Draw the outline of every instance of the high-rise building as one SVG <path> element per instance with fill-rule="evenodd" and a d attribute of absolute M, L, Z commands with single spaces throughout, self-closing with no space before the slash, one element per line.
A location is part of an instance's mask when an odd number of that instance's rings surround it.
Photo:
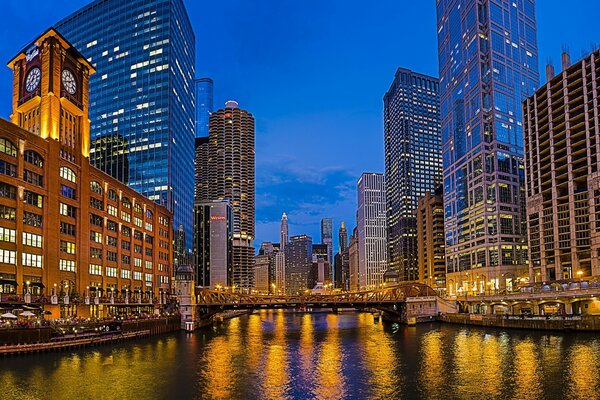
<path fill-rule="evenodd" d="M 349 287 L 349 263 L 348 240 L 348 234 L 343 220 L 338 232 L 339 244 L 339 251 L 334 258 L 334 273 L 335 287 L 347 291 Z"/>
<path fill-rule="evenodd" d="M 194 201 L 195 203 L 209 201 L 208 177 L 209 159 L 209 137 L 200 137 L 195 139 L 195 157 L 194 161 L 195 177 L 195 184 Z"/>
<path fill-rule="evenodd" d="M 295 295 L 304 294 L 308 287 L 308 277 L 312 264 L 312 237 L 305 235 L 298 235 L 291 237 L 285 248 L 285 292 L 289 295 Z"/>
<path fill-rule="evenodd" d="M 600 181 L 598 172 L 600 165 L 600 128 L 597 116 L 600 112 L 600 96 L 595 88 L 600 87 L 600 50 L 596 50 L 571 66 L 567 53 L 562 56 L 562 71 L 555 76 L 552 66 L 546 67 L 547 82 L 525 101 L 523 107 L 525 144 L 525 171 L 527 183 L 527 207 L 530 260 L 529 276 L 532 281 L 562 280 L 600 275 Z"/>
<path fill-rule="evenodd" d="M 209 136 L 209 127 L 210 115 L 213 110 L 213 79 L 205 77 L 207 78 L 200 78 L 195 80 L 196 100 L 196 121 L 195 119 L 196 126 L 195 128 L 196 138 L 203 138 Z"/>
<path fill-rule="evenodd" d="M 427 193 L 423 198 L 419 199 L 418 206 L 416 212 L 417 227 L 418 261 L 420 281 L 428 285 L 442 295 L 446 289 L 446 282 L 445 278 L 446 270 L 445 263 L 444 224 L 443 191 L 441 185 L 434 193 Z"/>
<path fill-rule="evenodd" d="M 465 290 L 481 289 L 484 281 L 503 288 L 507 277 L 518 275 L 527 270 L 527 255 L 525 205 L 525 181 L 523 159 L 523 135 L 521 102 L 538 88 L 539 76 L 538 71 L 535 5 L 534 0 L 489 0 L 483 1 L 461 0 L 437 0 L 437 17 L 443 159 L 447 284 Z M 482 278 L 479 284 L 472 285 L 474 275 Z"/>
<path fill-rule="evenodd" d="M 314 243 L 312 246 L 312 253 L 313 259 L 312 268 L 309 277 L 309 281 L 308 288 L 314 288 L 318 284 L 324 285 L 331 283 L 331 267 L 328 258 L 329 245 L 323 243 L 319 244 Z"/>
<path fill-rule="evenodd" d="M 379 173 L 363 173 L 358 181 L 357 188 L 358 198 L 357 225 L 358 255 L 359 281 L 358 286 L 362 289 L 373 289 L 379 287 L 383 282 L 383 276 L 387 268 L 387 259 L 386 196 L 384 175 Z"/>
<path fill-rule="evenodd" d="M 91 148 L 90 153 L 95 165 L 116 178 L 128 177 L 128 186 L 174 212 L 174 228 L 184 226 L 187 250 L 192 248 L 194 168 L 194 137 L 195 103 L 194 99 L 195 53 L 195 36 L 182 0 L 96 0 L 55 24 L 56 29 L 80 51 L 98 72 L 90 77 L 90 101 L 91 139 L 94 144 L 98 144 L 97 140 L 112 135 L 121 135 L 128 143 L 128 171 L 116 171 L 112 159 L 102 163 L 94 153 L 103 149 Z M 125 168 L 127 163 L 116 164 Z"/>
<path fill-rule="evenodd" d="M 7 63 L 14 73 L 11 122 L 0 120 L 0 155 L 3 170 L 0 184 L 2 245 L 0 251 L 0 292 L 24 294 L 26 302 L 43 303 L 39 296 L 47 296 L 51 302 L 42 306 L 56 318 L 76 315 L 83 318 L 122 314 L 142 311 L 154 313 L 154 301 L 164 303 L 169 299 L 173 249 L 172 215 L 168 209 L 153 202 L 90 164 L 89 157 L 90 136 L 88 86 L 94 68 L 68 41 L 53 29 L 49 29 Z M 123 303 L 118 309 L 109 303 Z M 23 308 L 24 304 L 14 304 L 14 308 Z"/>
<path fill-rule="evenodd" d="M 348 245 L 348 233 L 343 220 L 342 219 L 341 224 L 338 232 L 339 246 L 339 253 L 342 253 L 347 249 Z"/>
<path fill-rule="evenodd" d="M 286 293 L 286 281 L 285 258 L 285 251 L 280 250 L 275 256 L 275 286 L 271 285 L 273 294 L 279 294 Z"/>
<path fill-rule="evenodd" d="M 233 255 L 232 250 L 233 240 L 231 207 L 228 200 L 197 202 L 194 207 L 194 250 L 196 271 L 195 276 L 196 284 L 207 288 L 226 287 L 233 287 L 232 275 Z"/>
<path fill-rule="evenodd" d="M 91 148 L 95 150 L 90 155 L 90 162 L 97 168 L 107 173 L 124 184 L 128 184 L 129 180 L 129 160 L 128 156 L 129 150 L 128 140 L 121 134 L 113 135 L 109 134 L 105 136 L 99 137 L 91 142 Z"/>
<path fill-rule="evenodd" d="M 254 269 L 254 290 L 261 294 L 269 294 L 269 270 L 270 260 L 268 255 L 262 255 L 260 254 L 255 256 Z"/>
<path fill-rule="evenodd" d="M 359 261 L 360 258 L 359 253 L 359 249 L 358 230 L 355 226 L 353 233 L 350 237 L 350 241 L 348 249 L 349 278 L 348 279 L 349 283 L 348 286 L 350 291 L 359 291 L 359 285 L 360 280 Z"/>
<path fill-rule="evenodd" d="M 254 117 L 248 111 L 240 109 L 236 101 L 228 101 L 224 108 L 213 112 L 210 117 L 207 174 L 207 195 L 210 200 L 228 200 L 232 210 L 233 254 L 231 272 L 231 285 L 242 290 L 250 290 L 253 286 L 254 266 L 254 249 L 252 243 L 255 232 L 255 173 L 254 138 Z"/>
<path fill-rule="evenodd" d="M 269 258 L 268 281 L 268 289 L 269 293 L 276 293 L 277 281 L 277 256 L 280 252 L 280 246 L 278 243 L 266 242 L 262 242 L 259 252 L 260 255 L 265 255 Z"/>
<path fill-rule="evenodd" d="M 419 198 L 432 191 L 441 183 L 442 170 L 439 94 L 439 83 L 437 78 L 417 73 L 403 68 L 399 68 L 391 85 L 384 97 L 384 120 L 385 174 L 387 213 L 387 235 L 388 247 L 387 261 L 388 269 L 396 274 L 399 281 L 418 280 L 416 230 L 414 213 Z"/>
<path fill-rule="evenodd" d="M 287 216 L 285 212 L 284 212 L 281 219 L 280 226 L 280 247 L 281 251 L 285 251 L 285 247 L 289 240 L 289 234 L 288 229 L 289 229 Z"/>
<path fill-rule="evenodd" d="M 328 250 L 327 252 L 328 258 L 327 260 L 332 267 L 333 265 L 333 224 L 331 218 L 323 218 L 321 221 L 321 243 L 328 246 Z"/>

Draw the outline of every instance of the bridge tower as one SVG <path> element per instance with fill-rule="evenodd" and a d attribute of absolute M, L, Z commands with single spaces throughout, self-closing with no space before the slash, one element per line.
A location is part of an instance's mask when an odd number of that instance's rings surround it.
<path fill-rule="evenodd" d="M 196 304 L 194 272 L 192 267 L 188 265 L 179 265 L 176 271 L 175 282 L 175 288 L 179 304 L 179 310 L 181 314 L 181 328 L 187 330 L 194 330 L 195 326 Z"/>

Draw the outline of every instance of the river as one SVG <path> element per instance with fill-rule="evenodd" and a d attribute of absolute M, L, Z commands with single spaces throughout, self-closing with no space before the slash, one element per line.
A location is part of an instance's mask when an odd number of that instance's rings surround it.
<path fill-rule="evenodd" d="M 0 399 L 359 399 L 595 399 L 599 397 L 600 371 L 600 335 L 586 333 L 552 333 L 478 328 L 435 323 L 411 327 L 374 321 L 369 313 L 295 313 L 279 311 L 262 312 L 227 321 L 222 325 L 188 334 L 183 332 L 109 346 L 56 353 L 48 353 L 0 358 Z"/>

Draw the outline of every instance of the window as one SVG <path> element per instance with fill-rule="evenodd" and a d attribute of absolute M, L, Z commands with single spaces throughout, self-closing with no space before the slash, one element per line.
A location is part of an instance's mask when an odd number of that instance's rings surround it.
<path fill-rule="evenodd" d="M 90 197 L 90 206 L 99 210 L 103 210 L 104 208 L 104 204 L 102 200 L 92 197 Z"/>
<path fill-rule="evenodd" d="M 64 203 L 60 203 L 59 208 L 60 206 L 59 211 L 61 215 L 73 218 L 77 217 L 76 216 L 76 208 L 70 205 Z"/>
<path fill-rule="evenodd" d="M 107 196 L 109 200 L 114 201 L 118 201 L 118 197 L 117 192 L 112 189 L 109 189 L 107 192 Z"/>
<path fill-rule="evenodd" d="M 146 235 L 145 241 L 147 241 L 145 242 L 151 245 L 153 244 L 153 237 L 149 235 Z"/>
<path fill-rule="evenodd" d="M 126 279 L 130 279 L 131 275 L 131 271 L 129 270 L 122 269 L 121 272 L 121 278 Z"/>
<path fill-rule="evenodd" d="M 41 228 L 42 226 L 42 215 L 40 215 L 26 211 L 24 211 L 23 216 L 23 223 L 27 225 L 36 227 Z"/>
<path fill-rule="evenodd" d="M 152 254 L 152 248 L 146 248 L 145 250 L 145 254 L 146 256 L 150 256 L 151 258 Z"/>
<path fill-rule="evenodd" d="M 127 222 L 131 222 L 131 215 L 128 213 L 124 211 L 121 211 L 121 218 Z"/>
<path fill-rule="evenodd" d="M 27 182 L 31 184 L 39 187 L 43 187 L 43 177 L 40 175 L 36 173 L 26 170 L 24 170 L 23 177 L 23 179 Z"/>
<path fill-rule="evenodd" d="M 122 255 L 121 258 L 122 264 L 130 265 L 130 256 L 128 255 Z"/>
<path fill-rule="evenodd" d="M 123 236 L 127 237 L 131 237 L 131 229 L 129 227 L 123 226 L 121 228 L 121 232 Z"/>
<path fill-rule="evenodd" d="M 134 239 L 139 240 L 143 240 L 143 236 L 141 232 L 138 231 L 134 231 Z"/>
<path fill-rule="evenodd" d="M 75 236 L 76 232 L 76 228 L 75 225 L 66 223 L 64 222 L 60 222 L 60 231 L 61 233 L 73 236 Z"/>
<path fill-rule="evenodd" d="M 0 174 L 2 174 L 13 177 L 16 177 L 17 173 L 16 174 L 17 170 L 16 165 L 0 160 Z"/>
<path fill-rule="evenodd" d="M 76 252 L 76 250 L 75 243 L 70 242 L 62 240 L 60 242 L 60 250 L 68 254 L 75 254 Z"/>
<path fill-rule="evenodd" d="M 137 244 L 134 244 L 134 252 L 140 254 L 142 253 L 142 246 Z"/>
<path fill-rule="evenodd" d="M 143 227 L 141 218 L 137 217 L 134 217 L 134 224 L 139 227 Z"/>
<path fill-rule="evenodd" d="M 160 225 L 167 226 L 168 228 L 169 224 L 169 218 L 167 218 L 163 216 L 159 216 L 158 220 Z"/>
<path fill-rule="evenodd" d="M 7 228 L 0 227 L 0 241 L 7 242 L 16 243 L 16 230 Z"/>
<path fill-rule="evenodd" d="M 40 235 L 35 234 L 26 232 L 22 232 L 22 241 L 23 245 L 40 248 L 42 247 L 42 236 Z"/>
<path fill-rule="evenodd" d="M 67 167 L 61 167 L 59 171 L 61 177 L 71 182 L 76 183 L 76 175 L 73 170 Z"/>
<path fill-rule="evenodd" d="M 152 274 L 150 274 L 146 273 L 145 276 L 145 282 L 152 282 Z"/>
<path fill-rule="evenodd" d="M 92 231 L 90 231 L 90 240 L 97 243 L 102 243 L 102 234 L 98 232 Z"/>
<path fill-rule="evenodd" d="M 94 248 L 92 248 L 94 247 L 90 248 L 90 257 L 94 259 L 102 259 L 102 249 Z"/>
<path fill-rule="evenodd" d="M 163 237 L 168 238 L 169 236 L 169 232 L 166 230 L 162 228 L 159 228 L 159 235 Z"/>
<path fill-rule="evenodd" d="M 107 234 L 106 239 L 106 244 L 110 246 L 116 247 L 117 245 L 117 238 L 112 236 L 108 236 Z"/>
<path fill-rule="evenodd" d="M 126 241 L 122 240 L 121 242 L 122 246 L 122 249 L 126 250 L 130 250 L 131 244 L 129 241 Z"/>
<path fill-rule="evenodd" d="M 113 216 L 117 217 L 118 213 L 118 211 L 116 207 L 111 205 L 107 205 L 107 210 L 108 214 Z"/>
<path fill-rule="evenodd" d="M 149 219 L 153 219 L 153 214 L 151 210 L 146 210 L 146 218 Z"/>
<path fill-rule="evenodd" d="M 138 271 L 133 271 L 133 278 L 134 280 L 138 280 L 141 281 L 142 279 L 142 273 Z"/>
<path fill-rule="evenodd" d="M 116 222 L 109 220 L 107 220 L 106 223 L 106 228 L 111 231 L 116 232 L 118 232 L 118 226 Z"/>
<path fill-rule="evenodd" d="M 101 227 L 103 226 L 103 217 L 100 216 L 95 214 L 90 214 L 90 222 L 91 224 L 96 226 Z"/>
<path fill-rule="evenodd" d="M 142 267 L 142 260 L 139 258 L 134 258 L 134 266 L 137 267 Z"/>
<path fill-rule="evenodd" d="M 16 209 L 8 206 L 0 205 L 0 219 L 2 219 L 10 221 L 15 221 L 16 219 Z"/>
<path fill-rule="evenodd" d="M 75 272 L 75 261 L 71 260 L 67 260 L 61 259 L 59 261 L 59 268 L 61 271 L 74 272 Z"/>
<path fill-rule="evenodd" d="M 34 254 L 26 253 L 22 253 L 22 265 L 31 267 L 42 268 L 42 257 L 43 256 Z"/>
<path fill-rule="evenodd" d="M 7 154 L 13 157 L 17 157 L 17 147 L 10 141 L 6 139 L 2 138 L 0 138 L 0 152 Z"/>
<path fill-rule="evenodd" d="M 138 204 L 136 203 L 134 207 L 134 211 L 137 213 L 143 213 L 143 211 L 142 207 Z"/>
<path fill-rule="evenodd" d="M 124 208 L 131 209 L 131 204 L 130 200 L 126 197 L 123 197 L 122 201 L 122 205 Z"/>
<path fill-rule="evenodd" d="M 92 275 L 102 275 L 102 267 L 101 265 L 93 264 L 89 264 L 89 274 Z"/>
<path fill-rule="evenodd" d="M 90 188 L 91 192 L 101 195 L 103 194 L 103 190 L 101 185 L 97 182 L 96 181 L 92 181 L 91 183 L 90 181 Z"/>
<path fill-rule="evenodd" d="M 24 158 L 25 162 L 26 162 L 40 168 L 43 168 L 43 158 L 36 152 L 32 150 L 26 150 L 24 153 Z"/>
<path fill-rule="evenodd" d="M 152 269 L 153 267 L 153 266 L 151 261 L 147 261 L 146 259 L 145 264 L 145 268 L 148 269 Z"/>
<path fill-rule="evenodd" d="M 167 276 L 159 276 L 159 280 L 160 284 L 168 284 L 169 282 L 169 277 Z"/>
<path fill-rule="evenodd" d="M 108 251 L 106 253 L 106 258 L 109 262 L 110 261 L 116 262 L 117 260 L 117 254 L 116 252 Z"/>
<path fill-rule="evenodd" d="M 43 196 L 33 192 L 26 190 L 24 190 L 24 202 L 31 205 L 41 208 L 42 208 L 43 204 Z"/>
<path fill-rule="evenodd" d="M 11 264 L 15 265 L 16 263 L 16 251 L 12 251 L 3 249 L 0 249 L 0 263 Z"/>
<path fill-rule="evenodd" d="M 60 194 L 65 197 L 72 199 L 76 199 L 76 189 L 70 187 L 62 184 L 60 186 Z"/>
<path fill-rule="evenodd" d="M 146 222 L 145 225 L 146 230 L 152 231 L 153 229 L 153 224 L 149 222 Z"/>
<path fill-rule="evenodd" d="M 106 276 L 111 277 L 117 277 L 117 268 L 111 267 L 106 267 Z"/>
<path fill-rule="evenodd" d="M 2 197 L 15 200 L 16 196 L 16 187 L 5 183 L 0 183 L 0 197 Z"/>

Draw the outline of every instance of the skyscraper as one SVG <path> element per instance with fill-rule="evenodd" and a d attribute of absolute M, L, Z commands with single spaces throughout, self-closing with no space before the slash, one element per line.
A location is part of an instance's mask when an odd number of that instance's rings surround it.
<path fill-rule="evenodd" d="M 294 295 L 303 294 L 308 288 L 308 276 L 312 266 L 312 237 L 305 235 L 298 235 L 291 237 L 285 249 L 285 290 L 287 295 Z"/>
<path fill-rule="evenodd" d="M 192 217 L 194 177 L 193 163 L 194 153 L 194 114 L 195 36 L 182 0 L 96 0 L 57 23 L 55 28 L 70 41 L 90 61 L 97 71 L 90 79 L 90 114 L 92 143 L 98 144 L 97 139 L 113 135 L 120 135 L 128 142 L 128 171 L 116 171 L 110 162 L 101 163 L 94 154 L 89 158 L 117 179 L 128 176 L 128 186 L 174 212 L 174 228 L 184 225 L 187 249 L 192 247 Z M 93 147 L 89 152 L 103 151 Z"/>
<path fill-rule="evenodd" d="M 253 279 L 254 249 L 252 245 L 255 231 L 255 170 L 254 147 L 254 117 L 248 111 L 240 109 L 236 101 L 228 101 L 223 109 L 219 109 L 211 114 L 209 131 L 207 196 L 211 200 L 229 200 L 232 212 L 233 252 L 231 275 L 231 284 L 237 288 L 250 290 L 253 286 Z"/>
<path fill-rule="evenodd" d="M 472 289 L 464 285 L 465 280 L 458 275 L 463 271 L 474 269 L 468 275 L 485 276 L 488 282 L 504 287 L 505 276 L 512 276 L 527 268 L 527 255 L 525 205 L 525 183 L 523 159 L 523 135 L 521 102 L 539 86 L 536 32 L 535 5 L 534 0 L 494 0 L 480 1 L 454 0 L 437 0 L 438 49 L 439 59 L 444 171 L 444 193 L 447 284 Z"/>
<path fill-rule="evenodd" d="M 358 199 L 357 222 L 357 245 L 359 278 L 358 285 L 361 289 L 373 289 L 379 287 L 383 282 L 383 275 L 387 268 L 386 196 L 384 175 L 379 173 L 363 173 L 358 181 L 357 187 Z"/>
<path fill-rule="evenodd" d="M 444 235 L 444 212 L 443 203 L 442 188 L 441 186 L 433 193 L 427 193 L 419 202 L 416 213 L 417 223 L 418 259 L 420 281 L 428 285 L 442 295 L 446 289 L 446 282 L 445 277 L 446 273 L 445 258 Z"/>
<path fill-rule="evenodd" d="M 327 261 L 328 261 L 330 265 L 333 265 L 333 224 L 331 218 L 323 218 L 321 221 L 321 243 L 327 245 L 328 249 L 327 253 L 328 257 Z"/>
<path fill-rule="evenodd" d="M 335 287 L 347 291 L 349 288 L 349 262 L 348 239 L 348 234 L 343 220 L 338 232 L 339 244 L 339 250 L 334 259 L 334 273 Z"/>
<path fill-rule="evenodd" d="M 196 125 L 195 130 L 197 138 L 209 137 L 209 127 L 210 115 L 213 110 L 213 80 L 210 78 L 200 78 L 195 80 L 196 100 L 196 119 L 195 121 Z"/>
<path fill-rule="evenodd" d="M 285 211 L 282 215 L 282 217 L 280 225 L 280 250 L 283 251 L 285 250 L 285 247 L 289 240 L 289 235 L 288 228 L 289 230 L 288 224 L 288 220 Z"/>
<path fill-rule="evenodd" d="M 194 161 L 195 181 L 194 203 L 210 200 L 208 185 L 209 157 L 209 137 L 197 137 L 195 140 L 195 156 Z"/>
<path fill-rule="evenodd" d="M 396 273 L 400 281 L 413 280 L 418 279 L 416 231 L 414 212 L 417 206 L 418 199 L 428 192 L 432 192 L 441 182 L 442 171 L 439 96 L 438 92 L 439 86 L 438 79 L 399 67 L 392 84 L 384 97 L 385 171 L 387 211 L 388 269 Z"/>

